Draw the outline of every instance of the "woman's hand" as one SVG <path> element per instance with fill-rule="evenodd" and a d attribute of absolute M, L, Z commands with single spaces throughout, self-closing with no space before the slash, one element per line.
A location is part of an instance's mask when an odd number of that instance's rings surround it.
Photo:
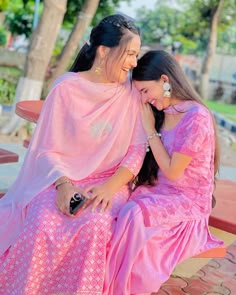
<path fill-rule="evenodd" d="M 76 187 L 75 187 L 70 183 L 64 183 L 58 187 L 58 193 L 56 197 L 56 204 L 59 210 L 64 214 L 70 216 L 74 216 L 70 214 L 70 201 L 73 195 L 77 192 L 78 192 L 82 195 L 88 198 L 89 196 L 85 191 Z"/>
<path fill-rule="evenodd" d="M 102 212 L 109 209 L 112 205 L 112 197 L 114 193 L 115 192 L 112 192 L 111 188 L 107 183 L 103 183 L 105 184 L 95 185 L 91 186 L 86 188 L 85 191 L 86 194 L 89 194 L 89 199 L 85 204 L 83 207 L 83 208 L 87 208 L 90 204 L 92 205 L 91 210 L 93 211 L 98 207 L 96 206 L 101 205 L 100 210 L 98 211 Z"/>
<path fill-rule="evenodd" d="M 156 132 L 155 127 L 155 118 L 153 112 L 149 103 L 142 103 L 141 110 L 142 121 L 144 129 L 147 135 L 149 135 L 155 132 Z"/>

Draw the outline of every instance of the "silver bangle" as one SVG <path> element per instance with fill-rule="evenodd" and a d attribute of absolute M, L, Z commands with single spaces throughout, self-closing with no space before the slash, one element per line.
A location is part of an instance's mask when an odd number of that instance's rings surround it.
<path fill-rule="evenodd" d="M 55 184 L 55 189 L 57 190 L 59 186 L 63 184 L 70 183 L 72 186 L 73 184 L 70 180 L 66 180 L 66 181 L 59 182 L 58 184 Z"/>
<path fill-rule="evenodd" d="M 155 137 L 161 137 L 161 133 L 155 132 L 147 136 L 147 141 L 148 141 L 154 138 Z"/>

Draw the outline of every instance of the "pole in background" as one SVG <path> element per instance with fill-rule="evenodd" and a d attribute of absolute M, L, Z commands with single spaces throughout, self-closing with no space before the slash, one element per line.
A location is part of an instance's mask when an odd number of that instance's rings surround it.
<path fill-rule="evenodd" d="M 37 27 L 39 18 L 39 8 L 40 0 L 35 0 L 35 9 L 34 13 L 33 26 L 33 30 Z"/>

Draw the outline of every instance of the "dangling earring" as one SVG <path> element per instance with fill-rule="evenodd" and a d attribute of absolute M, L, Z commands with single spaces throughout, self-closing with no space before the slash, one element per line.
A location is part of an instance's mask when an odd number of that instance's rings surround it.
<path fill-rule="evenodd" d="M 95 73 L 96 74 L 100 76 L 102 72 L 102 66 L 101 68 L 102 62 L 101 60 L 99 63 L 100 64 L 96 66 L 94 71 Z"/>
<path fill-rule="evenodd" d="M 95 72 L 97 75 L 101 75 L 102 69 L 101 67 L 97 66 L 95 68 Z"/>
<path fill-rule="evenodd" d="M 171 95 L 171 91 L 170 93 L 171 88 L 170 84 L 168 82 L 164 82 L 163 87 L 164 92 L 163 96 L 166 97 L 170 97 Z"/>

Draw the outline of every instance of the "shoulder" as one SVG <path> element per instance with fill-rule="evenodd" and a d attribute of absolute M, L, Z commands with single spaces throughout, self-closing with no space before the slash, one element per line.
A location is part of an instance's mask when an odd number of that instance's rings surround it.
<path fill-rule="evenodd" d="M 188 121 L 200 121 L 198 122 L 205 121 L 210 121 L 212 120 L 212 116 L 209 109 L 205 106 L 196 102 L 196 103 L 194 102 L 192 106 L 189 110 L 184 118 Z"/>
<path fill-rule="evenodd" d="M 141 102 L 141 96 L 140 92 L 139 92 L 130 78 L 129 77 L 123 85 L 124 88 L 127 92 L 133 101 Z"/>
<path fill-rule="evenodd" d="M 70 83 L 72 81 L 74 81 L 78 79 L 78 77 L 77 73 L 71 72 L 67 72 L 57 78 L 53 83 L 51 87 L 51 90 L 55 89 L 57 87 Z"/>

